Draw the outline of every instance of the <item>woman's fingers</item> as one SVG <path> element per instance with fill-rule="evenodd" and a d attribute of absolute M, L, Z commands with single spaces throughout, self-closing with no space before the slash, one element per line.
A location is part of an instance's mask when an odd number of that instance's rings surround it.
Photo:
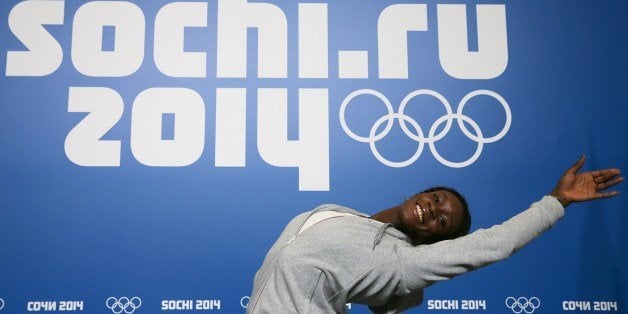
<path fill-rule="evenodd" d="M 619 192 L 615 191 L 611 191 L 609 192 L 599 192 L 596 194 L 596 198 L 606 198 L 615 196 L 619 194 Z"/>
<path fill-rule="evenodd" d="M 613 176 L 617 176 L 615 175 L 621 174 L 620 170 L 615 168 L 609 168 L 611 169 L 606 169 L 588 172 L 593 176 L 593 178 L 608 176 L 612 177 Z"/>
<path fill-rule="evenodd" d="M 625 179 L 622 177 L 616 177 L 611 179 L 600 183 L 596 183 L 596 188 L 599 190 L 603 190 L 618 184 L 622 182 Z"/>
<path fill-rule="evenodd" d="M 621 172 L 617 169 L 607 169 L 605 170 L 595 171 L 591 172 L 592 178 L 596 186 L 596 190 L 602 190 L 613 186 L 623 181 L 623 177 L 620 176 Z"/>
<path fill-rule="evenodd" d="M 571 167 L 568 169 L 566 173 L 576 174 L 582 167 L 584 164 L 586 158 L 585 155 L 582 155 L 578 161 Z"/>

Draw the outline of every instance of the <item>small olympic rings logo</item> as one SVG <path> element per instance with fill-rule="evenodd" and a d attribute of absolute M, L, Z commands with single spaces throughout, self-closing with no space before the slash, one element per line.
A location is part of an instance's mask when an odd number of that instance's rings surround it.
<path fill-rule="evenodd" d="M 2 310 L 4 308 L 5 304 L 4 300 L 0 298 L 0 310 Z"/>
<path fill-rule="evenodd" d="M 127 314 L 132 314 L 137 309 L 141 306 L 142 302 L 139 297 L 134 297 L 130 299 L 126 297 L 122 297 L 118 299 L 114 297 L 109 297 L 106 301 L 106 306 L 115 314 L 120 314 L 123 312 Z"/>
<path fill-rule="evenodd" d="M 241 307 L 245 309 L 247 308 L 250 301 L 250 297 L 246 296 L 245 296 L 241 298 L 240 303 Z"/>
<path fill-rule="evenodd" d="M 528 314 L 533 313 L 536 309 L 540 307 L 541 303 L 537 297 L 532 297 L 529 299 L 522 297 L 516 298 L 512 297 L 508 297 L 505 301 L 506 306 L 511 309 L 515 313 L 519 313 L 524 312 Z"/>
<path fill-rule="evenodd" d="M 417 160 L 420 156 L 426 143 L 429 145 L 430 150 L 436 159 L 444 165 L 454 168 L 460 168 L 468 166 L 478 159 L 482 151 L 484 144 L 493 143 L 503 138 L 510 128 L 512 117 L 511 111 L 505 99 L 495 92 L 487 90 L 476 90 L 466 95 L 460 102 L 457 111 L 453 113 L 452 107 L 444 96 L 432 90 L 422 89 L 411 92 L 401 102 L 398 113 L 395 113 L 391 102 L 380 92 L 370 89 L 363 89 L 352 92 L 345 98 L 340 107 L 339 116 L 341 126 L 347 135 L 359 142 L 368 143 L 373 154 L 380 162 L 390 167 L 400 168 L 408 166 Z M 463 114 L 463 110 L 468 101 L 479 95 L 485 95 L 495 98 L 502 106 L 506 115 L 505 125 L 499 133 L 486 139 L 477 123 L 469 117 Z M 387 114 L 378 119 L 371 128 L 368 137 L 357 135 L 348 127 L 345 117 L 346 108 L 353 99 L 361 95 L 369 95 L 377 97 L 385 106 L 387 110 Z M 386 159 L 379 152 L 375 144 L 389 133 L 393 125 L 395 119 L 399 121 L 402 130 L 409 138 L 419 143 L 415 154 L 405 161 L 397 162 Z M 453 120 L 457 120 L 458 126 L 467 137 L 478 144 L 477 149 L 471 157 L 465 161 L 459 162 L 452 162 L 442 157 L 436 150 L 435 143 L 447 135 L 452 126 Z M 429 130 L 427 138 L 424 136 L 424 132 L 416 120 L 404 113 L 409 101 L 420 95 L 427 95 L 435 98 L 441 102 L 445 108 L 446 114 L 435 121 Z M 463 122 L 468 123 L 474 130 L 475 134 L 470 132 Z M 437 135 L 436 132 L 442 123 L 446 123 L 444 128 Z M 376 133 L 379 127 L 386 122 L 384 129 L 380 133 Z M 415 132 L 411 132 L 406 123 L 410 124 Z"/>

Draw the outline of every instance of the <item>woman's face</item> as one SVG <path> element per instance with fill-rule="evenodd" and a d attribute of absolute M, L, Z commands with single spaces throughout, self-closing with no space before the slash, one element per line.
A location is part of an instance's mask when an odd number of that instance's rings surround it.
<path fill-rule="evenodd" d="M 404 226 L 404 229 L 414 237 L 419 239 L 424 243 L 431 243 L 452 238 L 460 228 L 463 217 L 463 206 L 460 200 L 452 193 L 444 190 L 436 190 L 438 191 L 420 193 L 405 201 L 402 206 L 401 220 Z"/>

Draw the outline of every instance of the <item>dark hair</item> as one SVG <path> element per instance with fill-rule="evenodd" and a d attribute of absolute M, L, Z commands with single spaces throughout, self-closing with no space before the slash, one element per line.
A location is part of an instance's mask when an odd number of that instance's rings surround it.
<path fill-rule="evenodd" d="M 459 199 L 462 205 L 463 215 L 460 227 L 455 233 L 451 235 L 449 239 L 457 238 L 468 234 L 470 230 L 471 222 L 471 217 L 466 199 L 456 190 L 452 188 L 444 186 L 435 186 L 421 192 L 422 193 L 432 192 L 442 190 L 449 192 L 455 196 Z"/>

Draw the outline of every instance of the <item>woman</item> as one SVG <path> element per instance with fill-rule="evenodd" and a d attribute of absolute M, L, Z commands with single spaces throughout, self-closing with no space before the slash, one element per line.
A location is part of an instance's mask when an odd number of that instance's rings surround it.
<path fill-rule="evenodd" d="M 619 169 L 608 169 L 577 174 L 585 162 L 584 155 L 577 163 L 565 172 L 552 192 L 523 212 L 501 224 L 466 235 L 471 221 L 465 201 L 455 190 L 444 188 L 430 189 L 414 196 L 398 206 L 379 212 L 371 217 L 339 205 L 323 205 L 310 212 L 302 214 L 293 219 L 270 250 L 255 278 L 253 292 L 247 309 L 247 313 L 344 313 L 347 302 L 366 304 L 376 313 L 397 313 L 422 303 L 423 289 L 438 281 L 444 280 L 506 258 L 553 225 L 564 213 L 564 208 L 571 203 L 615 196 L 617 192 L 599 192 L 623 181 Z"/>

